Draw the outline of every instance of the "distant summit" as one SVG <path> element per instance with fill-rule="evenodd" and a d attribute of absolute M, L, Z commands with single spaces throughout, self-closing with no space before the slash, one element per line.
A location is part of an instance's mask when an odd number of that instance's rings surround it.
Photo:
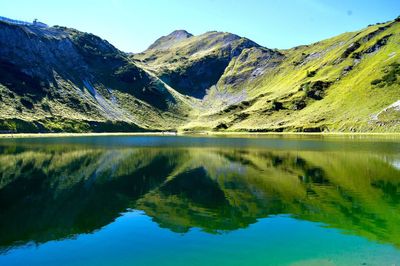
<path fill-rule="evenodd" d="M 191 37 L 193 36 L 192 34 L 184 30 L 176 30 L 166 36 L 163 36 L 158 39 L 151 45 L 150 45 L 148 49 L 159 50 L 165 50 L 169 48 L 175 44 L 181 41 Z"/>

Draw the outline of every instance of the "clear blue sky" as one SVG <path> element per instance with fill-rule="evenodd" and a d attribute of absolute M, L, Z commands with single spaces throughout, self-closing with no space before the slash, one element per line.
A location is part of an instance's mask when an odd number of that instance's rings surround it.
<path fill-rule="evenodd" d="M 288 48 L 303 44 L 307 44 L 339 34 L 346 31 L 353 31 L 374 23 L 390 20 L 400 15 L 400 0 L 377 0 L 373 1 L 363 0 L 280 0 L 273 1 L 263 0 L 179 0 L 68 0 L 0 0 L 0 15 L 15 19 L 31 21 L 35 18 L 50 25 L 60 25 L 74 28 L 95 34 L 107 40 L 121 50 L 129 52 L 139 52 L 145 49 L 156 39 L 162 35 L 166 35 L 176 29 L 185 29 L 195 35 L 214 30 L 231 32 L 251 39 L 264 46 L 271 48 Z"/>

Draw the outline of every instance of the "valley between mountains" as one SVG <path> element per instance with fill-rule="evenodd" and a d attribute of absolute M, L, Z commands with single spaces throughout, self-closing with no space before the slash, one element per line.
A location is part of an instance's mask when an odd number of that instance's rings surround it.
<path fill-rule="evenodd" d="M 375 24 L 355 32 L 349 32 L 315 43 L 282 50 L 264 47 L 251 40 L 231 33 L 211 31 L 195 36 L 184 30 L 178 30 L 158 39 L 145 51 L 135 54 L 120 51 L 108 42 L 92 34 L 60 26 L 48 26 L 40 22 L 28 23 L 0 17 L 0 132 L 132 132 L 155 131 L 200 132 L 210 131 L 233 132 L 400 132 L 400 18 L 388 22 Z"/>

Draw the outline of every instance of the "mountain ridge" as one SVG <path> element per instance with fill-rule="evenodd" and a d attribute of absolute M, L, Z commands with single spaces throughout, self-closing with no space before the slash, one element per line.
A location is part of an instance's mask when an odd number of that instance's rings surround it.
<path fill-rule="evenodd" d="M 315 43 L 282 50 L 265 48 L 246 38 L 230 33 L 213 31 L 198 35 L 193 35 L 184 30 L 177 30 L 156 40 L 146 51 L 136 54 L 124 53 L 97 36 L 60 26 L 49 27 L 45 24 L 21 23 L 0 19 L 0 108 L 0 131 L 8 132 L 81 132 L 169 130 L 186 131 L 241 131 L 254 132 L 277 131 L 398 132 L 400 128 L 399 80 L 400 70 L 399 52 L 400 24 L 398 18 L 389 22 L 376 24 L 355 32 L 346 33 Z"/>
<path fill-rule="evenodd" d="M 164 47 L 160 49 L 154 48 L 145 51 L 131 56 L 135 60 L 145 63 L 140 66 L 151 70 L 163 80 L 179 92 L 193 97 L 199 99 L 204 97 L 206 89 L 215 84 L 223 73 L 232 58 L 240 54 L 243 49 L 253 47 L 261 47 L 253 41 L 234 34 L 225 32 L 210 31 L 203 34 L 178 40 L 171 45 L 167 39 L 168 48 L 164 49 Z"/>

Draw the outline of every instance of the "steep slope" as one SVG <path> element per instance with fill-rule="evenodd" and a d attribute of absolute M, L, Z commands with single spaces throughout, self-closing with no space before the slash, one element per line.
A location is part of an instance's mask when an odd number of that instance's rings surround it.
<path fill-rule="evenodd" d="M 143 130 L 172 128 L 183 121 L 182 113 L 188 111 L 187 99 L 175 92 L 169 89 L 158 79 L 137 66 L 123 53 L 104 40 L 96 36 L 63 27 L 50 27 L 34 24 L 4 21 L 0 20 L 0 80 L 1 102 L 0 125 L 3 130 L 30 131 L 65 130 L 74 131 Z"/>
<path fill-rule="evenodd" d="M 46 131 L 112 131 L 175 130 L 191 132 L 196 131 L 248 131 L 252 132 L 285 131 L 319 132 L 323 131 L 346 132 L 400 132 L 400 126 L 400 54 L 400 19 L 373 25 L 359 31 L 346 33 L 323 41 L 286 50 L 267 49 L 248 39 L 229 33 L 214 31 L 195 36 L 181 29 L 158 39 L 145 51 L 138 54 L 127 54 L 120 51 L 106 41 L 94 35 L 63 27 L 49 27 L 40 23 L 27 23 L 0 18 L 0 130 L 17 132 Z"/>
<path fill-rule="evenodd" d="M 390 22 L 377 24 L 356 32 L 347 33 L 313 44 L 280 51 L 281 55 L 260 60 L 257 53 L 242 59 L 249 50 L 243 51 L 241 55 L 233 59 L 218 83 L 205 97 L 202 116 L 185 126 L 187 130 L 194 130 L 271 131 L 355 131 L 400 132 L 400 120 L 399 96 L 400 88 L 400 62 L 399 58 L 400 46 L 400 23 L 398 19 Z M 243 69 L 252 74 L 245 76 L 244 82 L 237 82 L 243 75 Z M 257 76 L 260 67 L 263 73 Z"/>
<path fill-rule="evenodd" d="M 243 49 L 260 46 L 252 41 L 230 33 L 218 32 L 213 31 L 197 36 L 184 35 L 187 38 L 178 38 L 175 32 L 158 40 L 147 50 L 142 53 L 132 55 L 132 58 L 144 67 L 153 72 L 168 84 L 180 93 L 200 99 L 204 97 L 207 89 L 216 84 L 228 65 L 232 58 L 239 55 Z"/>

